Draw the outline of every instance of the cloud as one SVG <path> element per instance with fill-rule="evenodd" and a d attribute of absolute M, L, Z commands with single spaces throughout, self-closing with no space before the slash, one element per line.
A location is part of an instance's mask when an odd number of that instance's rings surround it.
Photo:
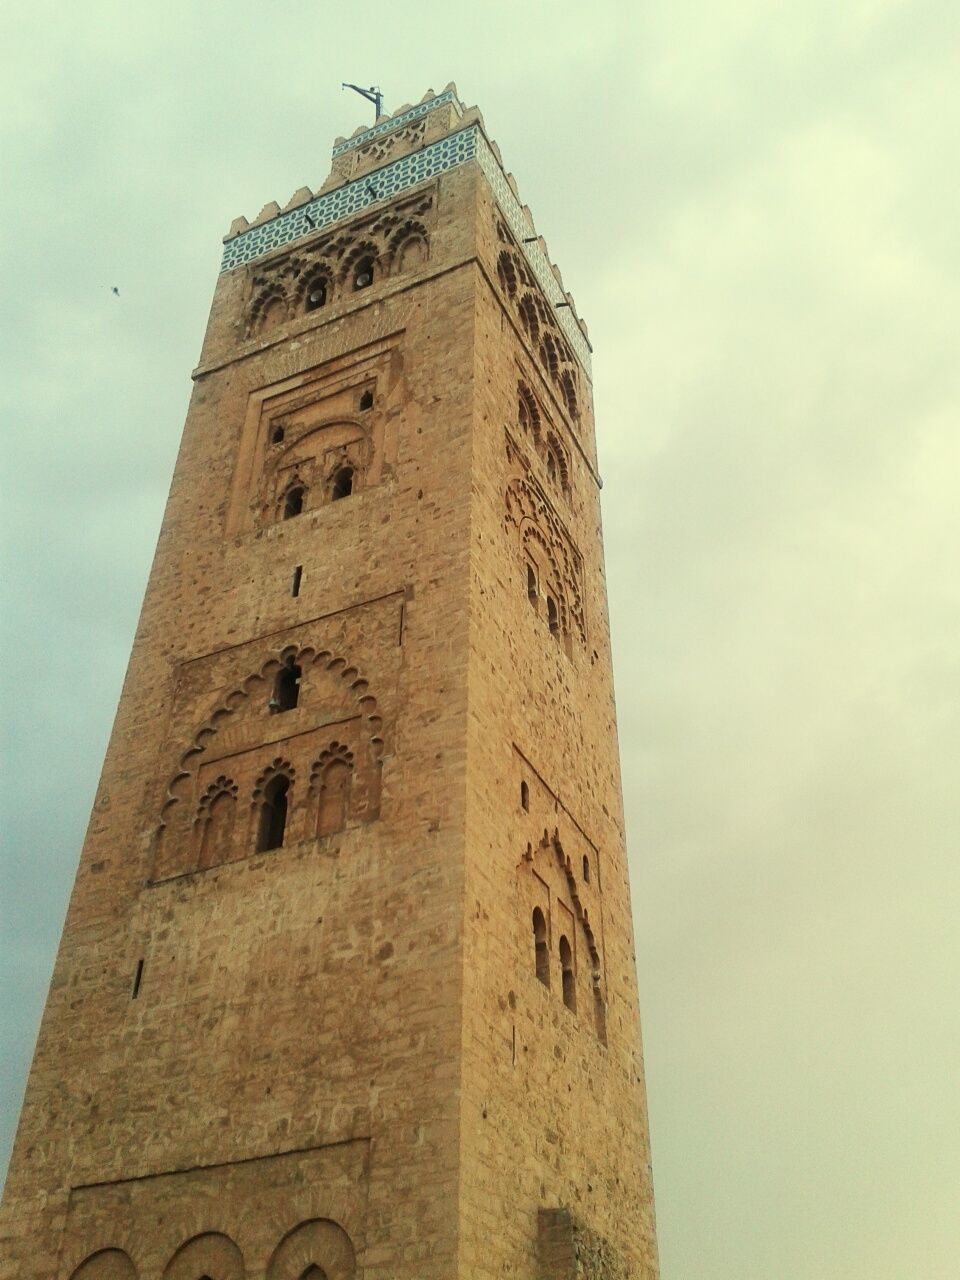
<path fill-rule="evenodd" d="M 329 142 L 367 116 L 339 81 L 379 76 L 391 106 L 456 77 L 465 99 L 478 102 L 592 330 L 608 568 L 664 1280 L 947 1280 L 957 1258 L 956 945 L 960 627 L 956 333 L 958 309 L 957 59 L 952 6 L 919 0 L 645 5 L 420 6 L 415 21 L 395 6 L 212 5 L 131 6 L 98 2 L 78 11 L 35 4 L 11 37 L 0 105 L 5 154 L 3 340 L 5 725 L 3 942 L 5 1079 L 0 1102 L 9 1136 L 169 481 L 223 234 L 231 219 L 326 177 Z"/>

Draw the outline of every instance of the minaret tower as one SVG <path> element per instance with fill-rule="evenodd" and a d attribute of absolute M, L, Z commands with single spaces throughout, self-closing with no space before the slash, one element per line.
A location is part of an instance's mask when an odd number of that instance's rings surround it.
<path fill-rule="evenodd" d="M 657 1261 L 602 551 L 588 334 L 476 109 L 463 107 L 453 86 L 337 142 L 327 182 L 230 228 L 154 565 L 71 901 L 30 1076 L 3 1207 L 0 1276 L 14 1280 L 655 1280 Z"/>

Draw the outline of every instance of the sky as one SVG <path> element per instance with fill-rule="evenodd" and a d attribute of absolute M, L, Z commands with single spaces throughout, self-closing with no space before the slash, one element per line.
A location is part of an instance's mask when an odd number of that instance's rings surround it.
<path fill-rule="evenodd" d="M 309 3 L 36 3 L 0 19 L 0 163 L 2 489 L 3 785 L 0 887 L 0 1168 L 6 1160 L 67 901 L 157 535 L 225 233 L 233 217 L 325 180 L 333 138 L 367 122 L 371 110 L 339 83 L 380 83 L 390 110 L 454 79 L 465 102 L 478 104 L 591 330 L 608 575 L 663 1280 L 956 1280 L 960 1266 L 960 1031 L 957 1018 L 960 793 L 959 338 L 960 330 L 960 18 L 954 0 L 669 0 L 402 5 Z"/>

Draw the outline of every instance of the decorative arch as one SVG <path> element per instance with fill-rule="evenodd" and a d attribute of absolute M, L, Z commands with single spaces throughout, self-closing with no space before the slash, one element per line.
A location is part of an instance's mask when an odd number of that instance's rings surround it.
<path fill-rule="evenodd" d="M 507 489 L 505 504 L 505 525 L 516 530 L 524 551 L 530 542 L 539 548 L 552 573 L 558 595 L 557 603 L 560 628 L 566 635 L 575 628 L 582 642 L 586 642 L 585 622 L 579 558 L 554 511 L 540 488 L 528 474 L 513 478 Z"/>
<path fill-rule="evenodd" d="M 557 866 L 562 870 L 576 922 L 584 938 L 590 966 L 590 978 L 594 1004 L 594 1017 L 596 1032 L 601 1042 L 606 1043 L 606 1002 L 603 983 L 602 959 L 596 937 L 593 930 L 588 909 L 584 906 L 579 890 L 579 885 L 573 861 L 563 848 L 558 829 L 554 829 L 552 836 L 545 828 L 539 843 L 539 850 L 551 856 Z M 534 850 L 529 843 L 523 860 L 531 863 L 534 859 Z"/>
<path fill-rule="evenodd" d="M 334 740 L 319 756 L 311 768 L 310 781 L 310 790 L 317 800 L 317 834 L 321 836 L 343 831 L 349 815 L 350 793 L 353 779 L 354 757 L 348 747 Z"/>
<path fill-rule="evenodd" d="M 365 259 L 370 259 L 373 267 L 374 283 L 376 279 L 380 263 L 380 249 L 374 241 L 367 239 L 362 239 L 354 244 L 345 255 L 341 263 L 337 276 L 338 283 L 341 287 L 352 282 L 352 277 L 355 267 Z"/>
<path fill-rule="evenodd" d="M 264 332 L 283 322 L 287 318 L 288 300 L 287 292 L 279 282 L 273 282 L 262 288 L 255 298 L 250 308 L 247 330 L 248 335 L 258 332 Z"/>
<path fill-rule="evenodd" d="M 293 645 L 286 646 L 266 659 L 262 666 L 229 691 L 218 703 L 196 732 L 190 746 L 182 753 L 176 770 L 169 781 L 158 824 L 158 839 L 169 824 L 173 809 L 188 800 L 192 790 L 193 780 L 206 752 L 220 731 L 228 727 L 232 717 L 252 699 L 261 700 L 266 705 L 278 671 L 291 660 L 300 667 L 305 677 L 311 669 L 319 669 L 330 673 L 342 683 L 349 699 L 355 703 L 362 725 L 361 738 L 366 742 L 371 765 L 377 770 L 381 767 L 384 750 L 383 725 L 376 698 L 370 691 L 369 683 L 346 658 L 327 649 Z"/>
<path fill-rule="evenodd" d="M 534 345 L 538 342 L 540 333 L 540 317 L 532 294 L 526 292 L 521 299 L 518 310 L 521 323 Z"/>
<path fill-rule="evenodd" d="M 564 445 L 558 435 L 552 428 L 548 428 L 545 438 L 546 449 L 552 454 L 556 461 L 557 478 L 561 487 L 565 493 L 569 492 L 570 484 L 570 469 L 569 456 Z"/>
<path fill-rule="evenodd" d="M 331 302 L 334 288 L 333 274 L 327 264 L 322 264 L 304 271 L 296 292 L 296 306 L 299 311 L 309 312 L 320 309 Z M 322 300 L 314 295 L 322 294 Z"/>
<path fill-rule="evenodd" d="M 311 1268 L 317 1268 L 327 1280 L 354 1280 L 356 1273 L 356 1255 L 351 1239 L 345 1230 L 332 1220 L 318 1218 L 301 1223 L 288 1233 L 276 1247 L 266 1268 L 266 1280 L 299 1280 L 310 1272 Z"/>
<path fill-rule="evenodd" d="M 518 423 L 521 429 L 539 443 L 541 429 L 541 415 L 538 403 L 532 392 L 525 382 L 520 381 L 517 388 L 518 396 Z"/>
<path fill-rule="evenodd" d="M 518 281 L 517 272 L 512 255 L 508 250 L 504 249 L 499 254 L 497 264 L 497 274 L 502 290 L 511 300 L 515 298 L 518 291 Z"/>
<path fill-rule="evenodd" d="M 213 1277 L 217 1280 L 245 1280 L 245 1266 L 241 1250 L 229 1236 L 218 1232 L 206 1232 L 192 1238 L 176 1250 L 164 1270 L 162 1280 L 196 1280 L 203 1276 Z"/>
<path fill-rule="evenodd" d="M 428 253 L 428 243 L 429 239 L 426 227 L 417 219 L 407 218 L 392 234 L 388 243 L 386 256 L 394 271 L 399 272 L 410 269 L 426 260 Z M 415 250 L 419 254 L 415 261 L 407 256 Z"/>
<path fill-rule="evenodd" d="M 109 1247 L 97 1251 L 85 1258 L 71 1274 L 70 1280 L 138 1280 L 138 1272 L 130 1256 L 123 1249 Z"/>
<path fill-rule="evenodd" d="M 238 790 L 236 783 L 227 775 L 220 775 L 205 790 L 200 800 L 194 825 L 198 844 L 198 863 L 201 868 L 219 863 L 226 860 L 225 855 L 231 843 L 235 821 Z"/>
<path fill-rule="evenodd" d="M 283 756 L 277 756 L 258 775 L 252 796 L 252 804 L 256 807 L 263 799 L 266 789 L 274 778 L 281 775 L 287 777 L 291 784 L 294 782 L 296 771 L 293 765 Z"/>
<path fill-rule="evenodd" d="M 549 374 L 552 380 L 556 382 L 559 376 L 560 352 L 554 334 L 547 329 L 543 334 L 540 342 L 538 354 L 541 363 Z"/>
<path fill-rule="evenodd" d="M 283 847 L 296 770 L 286 758 L 277 756 L 258 776 L 253 792 L 252 803 L 256 824 L 256 839 L 255 852 L 266 852 Z"/>
<path fill-rule="evenodd" d="M 578 421 L 580 416 L 575 378 L 571 370 L 565 369 L 560 373 L 559 387 L 563 401 L 569 415 L 574 421 Z"/>

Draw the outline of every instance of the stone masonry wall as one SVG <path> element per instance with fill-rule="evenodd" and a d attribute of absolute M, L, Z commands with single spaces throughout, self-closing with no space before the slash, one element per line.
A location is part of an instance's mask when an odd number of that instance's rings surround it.
<path fill-rule="evenodd" d="M 590 388 L 475 164 L 463 165 L 341 225 L 220 275 L 144 605 L 54 971 L 0 1216 L 0 1280 L 298 1280 L 315 1266 L 330 1280 L 656 1279 L 653 1207 L 607 619 Z"/>

